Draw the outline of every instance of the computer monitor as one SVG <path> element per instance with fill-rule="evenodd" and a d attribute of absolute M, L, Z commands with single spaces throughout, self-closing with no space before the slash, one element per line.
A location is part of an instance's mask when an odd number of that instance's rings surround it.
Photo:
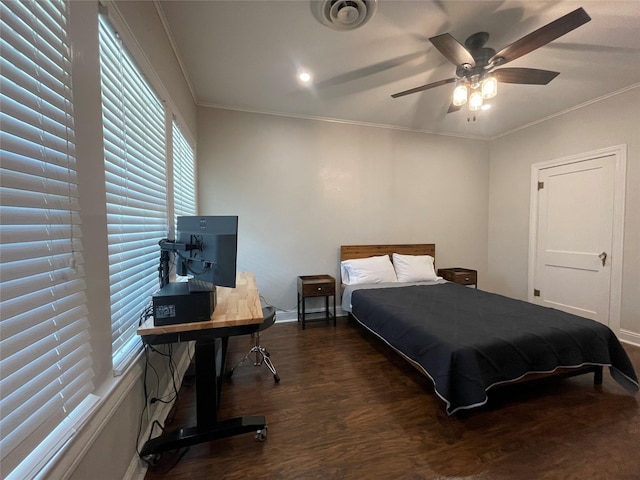
<path fill-rule="evenodd" d="M 177 221 L 176 242 L 187 245 L 187 251 L 178 252 L 176 257 L 177 265 L 177 272 L 181 275 L 188 275 L 197 281 L 212 286 L 236 287 L 237 249 L 238 216 L 178 216 Z"/>

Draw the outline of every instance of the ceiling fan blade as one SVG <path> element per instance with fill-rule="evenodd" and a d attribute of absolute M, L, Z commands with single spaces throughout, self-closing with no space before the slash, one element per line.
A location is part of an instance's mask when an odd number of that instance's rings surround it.
<path fill-rule="evenodd" d="M 469 51 L 452 36 L 447 33 L 430 38 L 429 40 L 447 59 L 457 66 L 469 69 L 476 65 L 473 57 Z"/>
<path fill-rule="evenodd" d="M 540 47 L 545 45 L 590 21 L 590 17 L 582 7 L 573 11 L 523 37 L 495 54 L 489 61 L 489 64 L 501 65 L 514 60 Z"/>
<path fill-rule="evenodd" d="M 407 95 L 419 92 L 436 87 L 456 82 L 456 78 L 450 78 L 448 79 L 439 81 L 428 84 L 418 87 L 397 93 L 391 95 L 392 98 L 396 98 Z"/>
<path fill-rule="evenodd" d="M 493 73 L 498 81 L 504 83 L 539 85 L 545 85 L 552 81 L 560 73 L 558 72 L 537 69 L 523 68 L 503 68 L 494 71 Z"/>

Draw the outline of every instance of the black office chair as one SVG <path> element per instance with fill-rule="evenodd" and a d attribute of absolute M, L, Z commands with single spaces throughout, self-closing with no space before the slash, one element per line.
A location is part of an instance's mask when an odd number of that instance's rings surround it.
<path fill-rule="evenodd" d="M 260 332 L 272 326 L 275 322 L 275 308 L 269 306 L 262 309 L 264 321 L 254 335 L 255 345 L 250 350 L 238 363 L 234 368 L 227 372 L 227 377 L 230 378 L 234 372 L 244 361 L 248 359 L 251 354 L 255 354 L 255 361 L 254 366 L 259 366 L 264 363 L 273 375 L 276 383 L 280 382 L 280 378 L 270 358 L 270 354 L 264 347 L 260 345 Z"/>

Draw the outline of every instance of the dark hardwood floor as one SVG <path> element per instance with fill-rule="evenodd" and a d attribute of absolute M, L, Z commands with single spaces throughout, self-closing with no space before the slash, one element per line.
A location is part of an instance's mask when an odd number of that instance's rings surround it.
<path fill-rule="evenodd" d="M 265 415 L 268 423 L 268 439 L 262 443 L 247 434 L 190 447 L 189 451 L 165 453 L 157 465 L 149 469 L 145 480 L 256 479 L 462 479 L 640 479 L 640 410 L 637 399 L 621 388 L 605 368 L 603 385 L 595 388 L 592 375 L 510 388 L 495 393 L 489 405 L 461 416 L 446 416 L 443 402 L 434 393 L 430 381 L 378 340 L 345 318 L 339 318 L 337 328 L 323 322 L 310 323 L 303 332 L 296 323 L 278 323 L 261 334 L 261 342 L 268 350 L 282 380 L 277 385 L 266 366 L 257 367 L 247 361 L 223 388 L 220 418 L 247 415 Z M 194 423 L 193 387 L 184 384 L 169 430 Z M 250 336 L 230 339 L 227 365 L 234 365 L 251 346 Z M 640 373 L 640 348 L 625 346 L 636 369 Z"/>

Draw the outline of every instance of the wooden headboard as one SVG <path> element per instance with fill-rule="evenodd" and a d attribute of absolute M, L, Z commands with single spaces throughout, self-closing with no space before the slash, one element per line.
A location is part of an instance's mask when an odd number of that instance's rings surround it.
<path fill-rule="evenodd" d="M 341 245 L 340 261 L 363 258 L 382 255 L 386 254 L 390 256 L 394 253 L 405 255 L 429 255 L 435 258 L 435 244 L 398 244 L 394 245 Z"/>

